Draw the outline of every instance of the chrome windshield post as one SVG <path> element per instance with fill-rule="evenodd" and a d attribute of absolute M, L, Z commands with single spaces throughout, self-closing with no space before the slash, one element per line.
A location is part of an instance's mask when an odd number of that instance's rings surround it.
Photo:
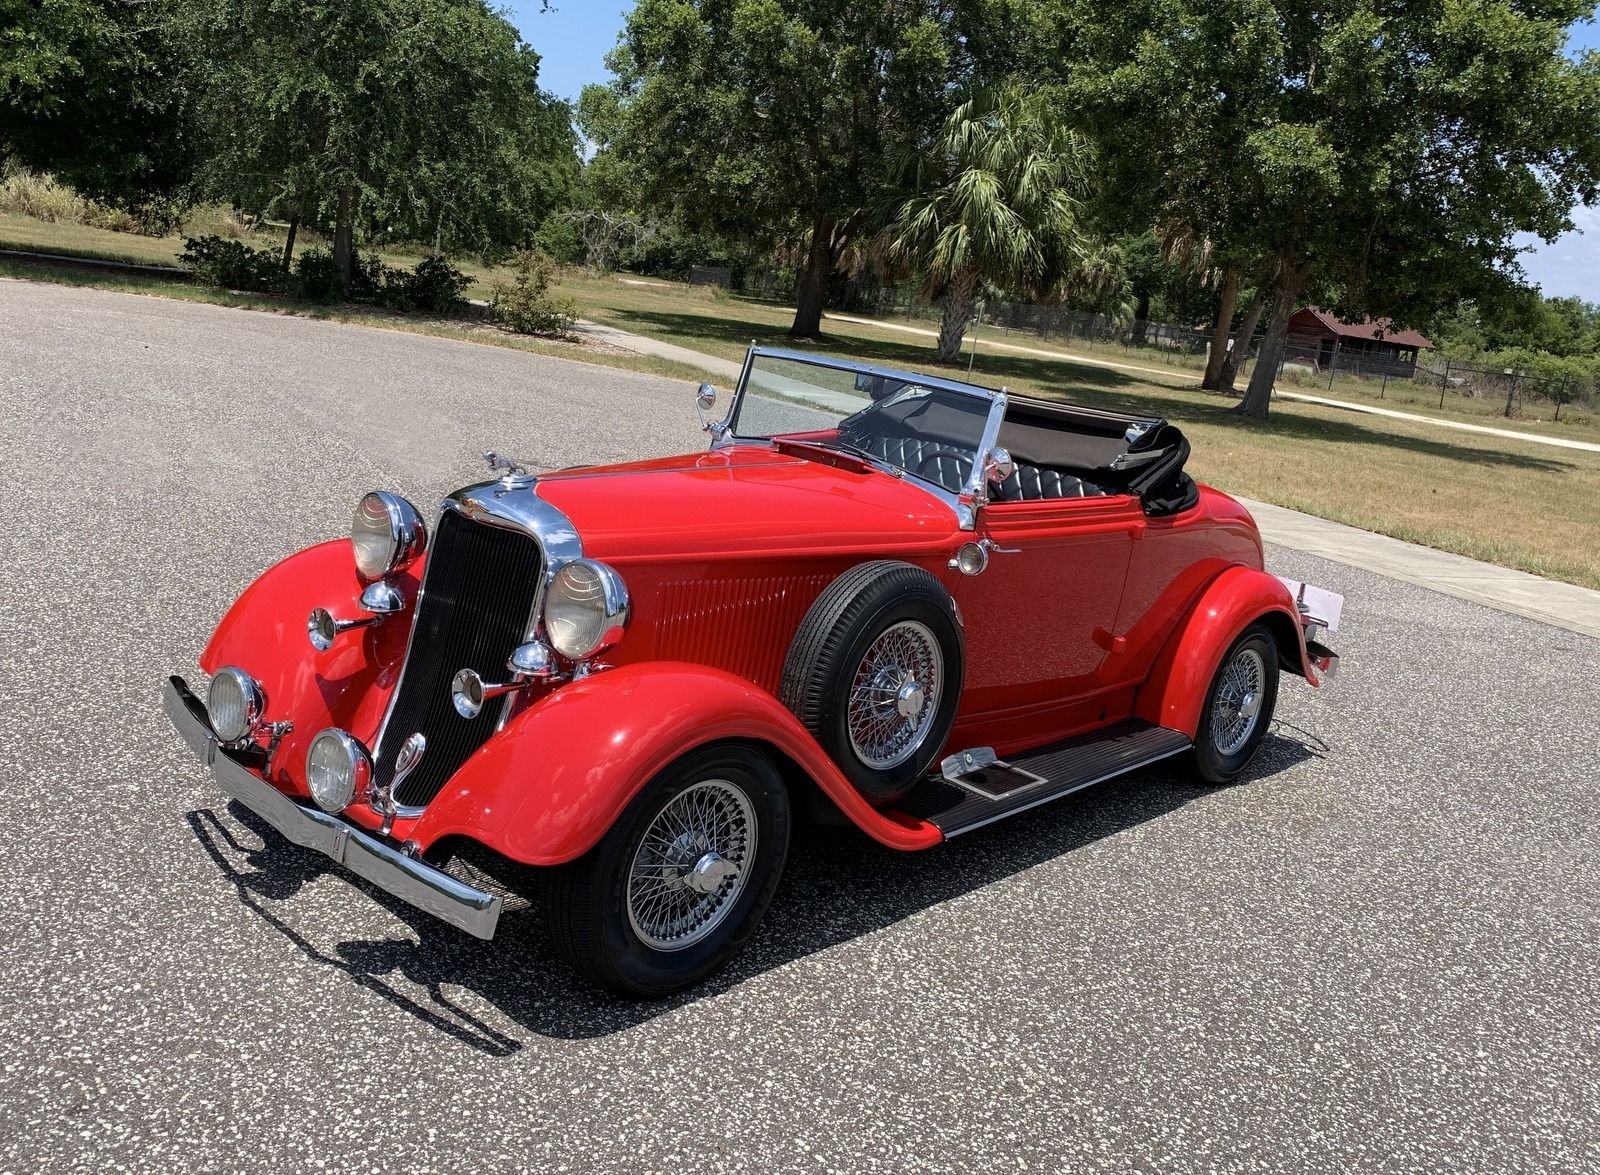
<path fill-rule="evenodd" d="M 999 447 L 998 442 L 1008 403 L 1008 389 L 1002 388 L 991 396 L 990 409 L 969 478 L 957 499 L 958 524 L 962 530 L 975 530 L 979 509 L 989 501 L 989 473 L 994 459 L 1004 453 L 1004 463 L 1010 465 L 1009 454 Z"/>

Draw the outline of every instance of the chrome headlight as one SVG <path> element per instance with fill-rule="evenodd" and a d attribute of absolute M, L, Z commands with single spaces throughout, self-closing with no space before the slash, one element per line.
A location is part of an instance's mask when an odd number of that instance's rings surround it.
<path fill-rule="evenodd" d="M 210 682 L 207 703 L 208 716 L 213 730 L 222 743 L 234 743 L 246 737 L 255 727 L 260 720 L 265 708 L 265 698 L 261 686 L 247 673 L 236 667 L 228 666 L 219 669 Z"/>
<path fill-rule="evenodd" d="M 376 580 L 412 562 L 426 547 L 427 535 L 425 526 L 415 507 L 398 495 L 383 490 L 365 495 L 357 506 L 352 524 L 352 544 L 357 573 L 366 581 Z"/>
<path fill-rule="evenodd" d="M 573 660 L 582 660 L 600 653 L 621 639 L 629 619 L 629 602 L 627 590 L 619 574 L 605 563 L 579 558 L 564 565 L 556 574 L 550 586 L 543 609 L 545 631 L 550 644 L 562 655 Z"/>
<path fill-rule="evenodd" d="M 369 789 L 372 772 L 371 760 L 363 746 L 349 734 L 336 728 L 326 728 L 314 738 L 307 753 L 306 768 L 307 784 L 312 797 L 319 807 L 330 813 L 339 813 Z"/>

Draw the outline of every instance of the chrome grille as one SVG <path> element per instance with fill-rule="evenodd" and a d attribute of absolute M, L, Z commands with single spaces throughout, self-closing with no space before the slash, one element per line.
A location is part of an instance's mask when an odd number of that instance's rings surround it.
<path fill-rule="evenodd" d="M 506 657 L 525 636 L 542 577 L 543 563 L 538 542 L 527 533 L 472 521 L 449 509 L 441 517 L 429 557 L 406 664 L 375 757 L 375 778 L 384 785 L 393 777 L 395 760 L 402 742 L 413 732 L 422 732 L 428 743 L 421 764 L 401 782 L 394 801 L 403 808 L 419 808 L 432 800 L 461 766 L 493 733 L 502 707 L 489 704 L 475 719 L 462 719 L 450 700 L 450 682 L 459 669 L 472 668 L 486 681 L 504 680 Z"/>

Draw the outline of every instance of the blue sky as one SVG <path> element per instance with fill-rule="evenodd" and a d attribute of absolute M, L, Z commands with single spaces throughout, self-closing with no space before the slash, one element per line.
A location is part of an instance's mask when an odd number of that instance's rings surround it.
<path fill-rule="evenodd" d="M 564 98 L 575 99 L 585 83 L 607 79 L 603 56 L 616 44 L 630 0 L 554 0 L 554 10 L 541 12 L 539 0 L 521 0 L 508 6 L 512 20 L 542 57 L 541 74 L 544 87 Z M 1547 246 L 1530 237 L 1521 243 L 1535 248 L 1523 261 L 1530 278 L 1551 296 L 1576 295 L 1591 301 L 1600 301 L 1600 208 L 1578 208 L 1573 215 L 1579 231 L 1569 233 Z M 1579 25 L 1574 28 L 1571 49 L 1600 48 L 1600 31 L 1593 25 Z"/>

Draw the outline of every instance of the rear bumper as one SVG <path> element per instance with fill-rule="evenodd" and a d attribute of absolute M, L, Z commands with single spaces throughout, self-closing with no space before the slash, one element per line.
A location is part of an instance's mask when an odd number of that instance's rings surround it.
<path fill-rule="evenodd" d="M 502 897 L 476 889 L 321 810 L 300 805 L 233 758 L 218 744 L 202 705 L 180 677 L 170 677 L 163 688 L 164 709 L 179 734 L 209 769 L 222 790 L 260 816 L 295 844 L 315 850 L 404 901 L 482 939 L 493 938 L 502 906 Z"/>

